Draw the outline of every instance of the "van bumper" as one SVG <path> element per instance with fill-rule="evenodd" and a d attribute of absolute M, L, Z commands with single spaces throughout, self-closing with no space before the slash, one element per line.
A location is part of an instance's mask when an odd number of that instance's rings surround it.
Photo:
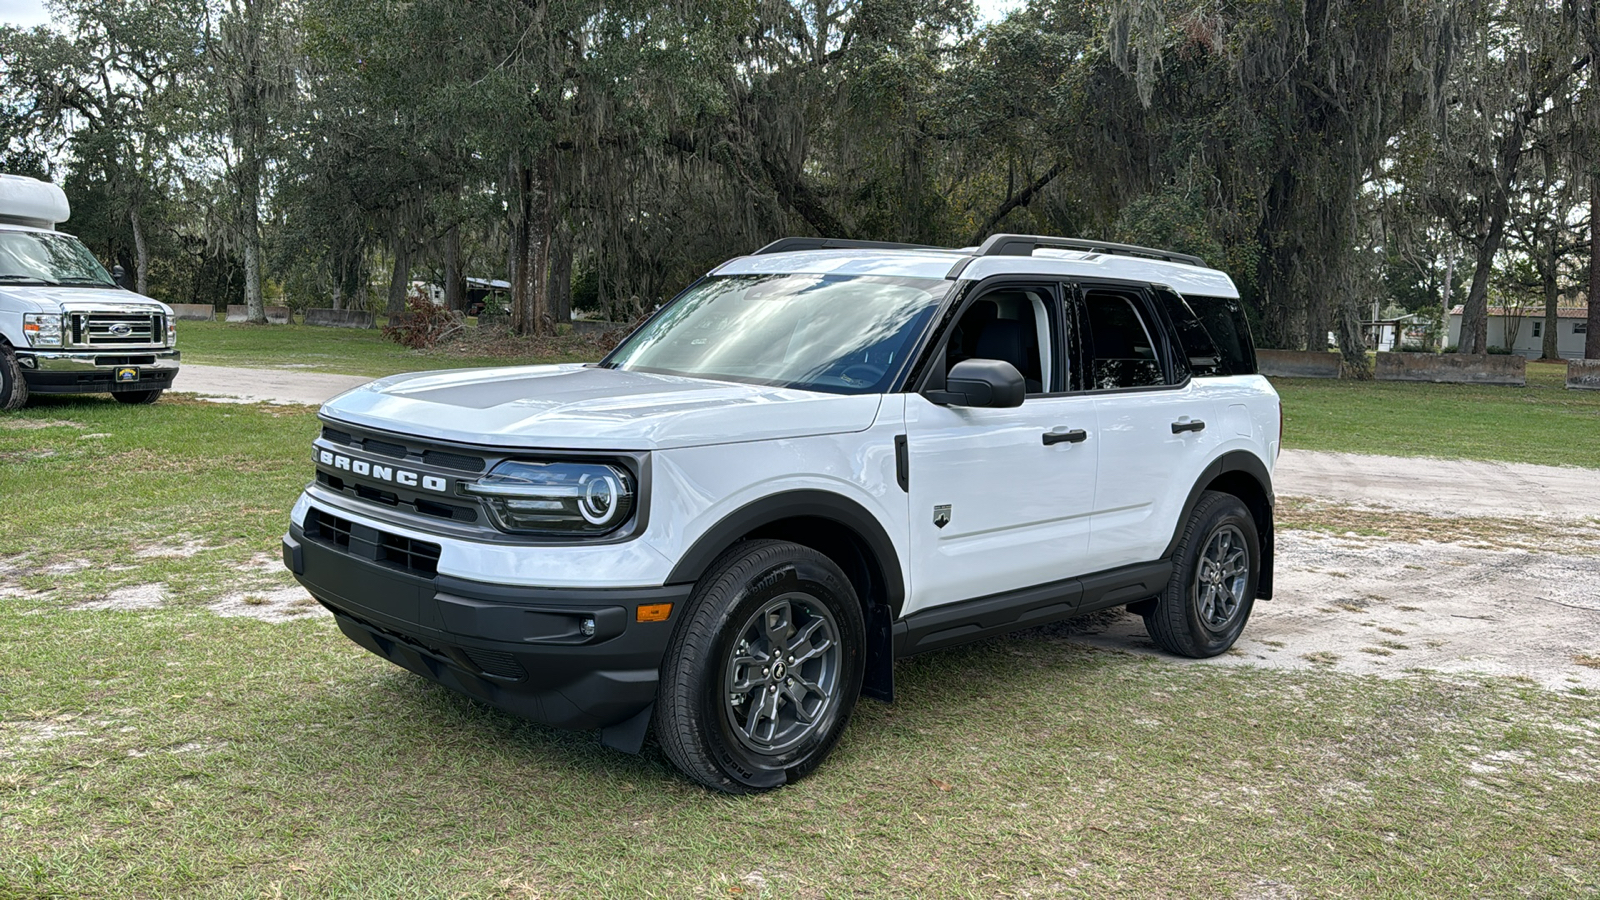
<path fill-rule="evenodd" d="M 170 389 L 180 365 L 181 353 L 177 350 L 98 352 L 19 350 L 15 356 L 30 393 L 97 393 Z"/>

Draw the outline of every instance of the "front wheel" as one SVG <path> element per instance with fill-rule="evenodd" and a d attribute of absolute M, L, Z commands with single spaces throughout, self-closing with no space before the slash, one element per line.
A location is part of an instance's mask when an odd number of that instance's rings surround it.
<path fill-rule="evenodd" d="M 1149 635 L 1159 647 L 1178 655 L 1201 659 L 1223 653 L 1234 644 L 1249 617 L 1259 580 L 1261 560 L 1260 542 L 1255 522 L 1246 506 L 1234 495 L 1205 491 L 1187 523 L 1175 553 L 1173 571 L 1164 593 L 1140 608 Z"/>
<path fill-rule="evenodd" d="M 23 408 L 28 401 L 29 389 L 12 348 L 3 341 L 0 341 L 0 411 L 9 411 Z"/>
<path fill-rule="evenodd" d="M 163 389 L 155 389 L 153 390 L 116 392 L 112 396 L 119 402 L 130 405 L 146 405 L 155 403 L 163 393 Z"/>
<path fill-rule="evenodd" d="M 729 793 L 748 793 L 772 789 L 805 776 L 828 755 L 844 728 L 858 698 L 864 670 L 865 629 L 860 603 L 848 579 L 830 559 L 807 547 L 779 540 L 744 541 L 723 555 L 701 579 L 666 654 L 654 720 L 656 736 L 668 758 L 688 776 L 706 786 Z"/>

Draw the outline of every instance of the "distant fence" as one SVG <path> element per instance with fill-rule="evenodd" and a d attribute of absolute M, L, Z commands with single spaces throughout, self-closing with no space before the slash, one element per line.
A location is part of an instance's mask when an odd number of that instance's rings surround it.
<path fill-rule="evenodd" d="M 1415 353 L 1378 353 L 1375 375 L 1377 380 L 1526 386 L 1526 359 L 1517 355 L 1482 355 Z"/>
<path fill-rule="evenodd" d="M 306 309 L 303 320 L 305 325 L 314 326 L 371 329 L 377 326 L 375 313 L 367 311 L 339 310 L 319 308 Z"/>
<path fill-rule="evenodd" d="M 263 311 L 268 324 L 290 324 L 292 320 L 291 310 L 285 306 L 266 306 Z M 225 322 L 234 323 L 248 322 L 248 307 L 244 305 L 228 305 L 226 309 Z"/>
<path fill-rule="evenodd" d="M 1334 379 L 1339 378 L 1341 373 L 1341 358 L 1339 354 L 1325 351 L 1305 351 L 1258 349 L 1256 353 L 1259 373 L 1267 376 Z"/>
<path fill-rule="evenodd" d="M 213 321 L 215 317 L 215 311 L 212 305 L 206 304 L 170 304 L 174 312 L 174 319 L 182 321 Z"/>
<path fill-rule="evenodd" d="M 1571 389 L 1600 390 L 1600 359 L 1574 359 L 1567 362 L 1566 387 Z"/>

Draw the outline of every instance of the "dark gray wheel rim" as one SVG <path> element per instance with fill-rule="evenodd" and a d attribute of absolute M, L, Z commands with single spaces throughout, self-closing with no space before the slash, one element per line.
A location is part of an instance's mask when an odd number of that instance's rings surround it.
<path fill-rule="evenodd" d="M 804 593 L 787 593 L 766 603 L 736 631 L 723 669 L 724 711 L 730 730 L 743 746 L 763 755 L 773 755 L 787 751 L 813 735 L 830 719 L 839 694 L 842 658 L 836 619 L 820 601 Z"/>
<path fill-rule="evenodd" d="M 1235 525 L 1224 525 L 1213 532 L 1199 557 L 1193 589 L 1196 608 L 1202 624 L 1214 632 L 1224 631 L 1233 623 L 1243 606 L 1248 586 L 1250 566 L 1249 546 L 1242 532 Z"/>

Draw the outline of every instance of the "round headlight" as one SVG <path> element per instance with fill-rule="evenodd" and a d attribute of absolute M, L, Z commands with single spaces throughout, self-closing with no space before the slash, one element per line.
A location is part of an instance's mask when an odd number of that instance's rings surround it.
<path fill-rule="evenodd" d="M 496 525 L 503 531 L 556 536 L 589 536 L 606 534 L 626 524 L 635 506 L 635 483 L 631 472 L 619 465 L 581 462 L 512 460 L 501 463 L 480 480 L 462 486 L 464 491 L 482 498 Z"/>

